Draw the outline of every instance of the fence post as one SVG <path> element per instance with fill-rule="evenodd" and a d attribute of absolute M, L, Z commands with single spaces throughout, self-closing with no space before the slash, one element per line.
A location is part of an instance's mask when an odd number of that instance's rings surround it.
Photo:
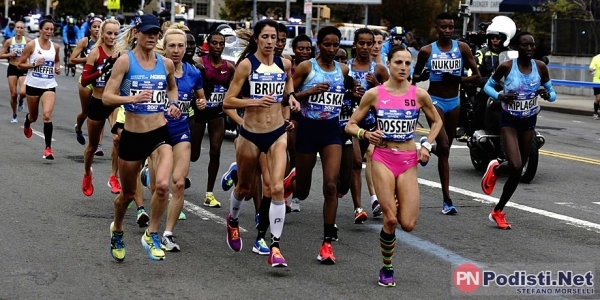
<path fill-rule="evenodd" d="M 557 23 L 557 15 L 555 12 L 552 17 L 551 28 L 551 54 L 555 54 L 557 49 L 556 48 L 556 44 L 557 36 L 556 38 L 557 30 L 556 31 Z"/>

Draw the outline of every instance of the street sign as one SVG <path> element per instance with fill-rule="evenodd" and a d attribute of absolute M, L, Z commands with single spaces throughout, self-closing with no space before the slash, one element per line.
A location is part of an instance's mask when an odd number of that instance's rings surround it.
<path fill-rule="evenodd" d="M 120 10 L 120 0 L 108 0 L 107 8 L 110 10 Z"/>
<path fill-rule="evenodd" d="M 382 0 L 314 0 L 311 2 L 321 4 L 345 4 L 372 5 L 378 5 L 382 4 Z"/>
<path fill-rule="evenodd" d="M 473 13 L 498 13 L 500 4 L 503 1 L 499 0 L 473 0 L 472 4 L 470 6 L 470 11 Z"/>
<path fill-rule="evenodd" d="M 304 14 L 310 14 L 312 11 L 312 2 L 308 1 L 305 1 L 304 6 Z"/>

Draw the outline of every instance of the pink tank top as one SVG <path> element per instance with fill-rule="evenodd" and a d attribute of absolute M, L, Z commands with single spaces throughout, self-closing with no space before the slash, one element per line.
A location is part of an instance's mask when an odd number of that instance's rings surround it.
<path fill-rule="evenodd" d="M 376 110 L 377 127 L 382 132 L 384 140 L 399 142 L 404 142 L 414 139 L 415 130 L 419 114 L 419 106 L 416 95 L 417 87 L 411 85 L 407 93 L 403 95 L 392 95 L 385 89 L 384 85 L 378 85 L 378 100 Z"/>

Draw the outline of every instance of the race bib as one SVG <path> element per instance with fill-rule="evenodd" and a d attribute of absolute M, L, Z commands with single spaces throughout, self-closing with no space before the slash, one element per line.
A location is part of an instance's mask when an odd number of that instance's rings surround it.
<path fill-rule="evenodd" d="M 220 85 L 216 85 L 214 86 L 214 90 L 213 92 L 207 100 L 206 107 L 208 108 L 212 108 L 221 106 L 225 95 L 227 90 L 222 86 Z"/>
<path fill-rule="evenodd" d="M 432 54 L 431 65 L 431 72 L 437 75 L 440 75 L 444 73 L 449 73 L 453 75 L 461 75 L 461 69 L 462 58 L 458 54 L 454 53 L 442 53 L 438 54 Z"/>
<path fill-rule="evenodd" d="M 535 93 L 527 94 L 520 93 L 522 94 L 517 94 L 517 99 L 510 104 L 502 102 L 502 104 L 505 111 L 514 116 L 522 118 L 528 117 L 536 114 L 539 112 L 538 97 Z"/>
<path fill-rule="evenodd" d="M 403 142 L 414 138 L 414 134 L 418 118 L 418 110 L 386 109 L 379 109 L 377 113 L 377 122 L 379 130 L 381 130 L 383 135 L 383 139 L 392 141 Z"/>
<path fill-rule="evenodd" d="M 335 86 L 330 86 L 328 91 L 314 95 L 309 96 L 305 110 L 309 112 L 313 115 L 318 114 L 320 117 L 317 119 L 329 119 L 338 116 L 340 112 L 345 92 L 345 87 L 341 85 Z"/>
<path fill-rule="evenodd" d="M 283 97 L 287 76 L 283 73 L 253 73 L 249 81 L 250 87 L 250 99 L 259 99 L 267 95 L 271 95 L 272 94 L 277 102 L 283 101 Z"/>
<path fill-rule="evenodd" d="M 344 127 L 347 124 L 353 113 L 352 104 L 352 100 L 343 100 L 343 104 L 340 111 L 339 117 L 339 121 L 340 127 Z"/>
<path fill-rule="evenodd" d="M 163 81 L 146 80 L 144 81 L 132 81 L 130 90 L 129 94 L 134 96 L 144 91 L 152 91 L 152 96 L 150 102 L 142 103 L 128 104 L 125 106 L 127 110 L 142 114 L 147 113 L 151 113 L 162 112 L 164 111 L 168 101 L 166 90 L 166 83 Z"/>
<path fill-rule="evenodd" d="M 15 58 L 21 57 L 23 51 L 25 46 L 24 44 L 13 44 L 15 45 L 11 45 L 10 48 L 9 52 L 15 52 Z"/>
<path fill-rule="evenodd" d="M 55 62 L 53 61 L 45 61 L 42 65 L 36 66 L 31 73 L 33 77 L 44 79 L 53 79 L 54 77 L 54 68 Z"/>

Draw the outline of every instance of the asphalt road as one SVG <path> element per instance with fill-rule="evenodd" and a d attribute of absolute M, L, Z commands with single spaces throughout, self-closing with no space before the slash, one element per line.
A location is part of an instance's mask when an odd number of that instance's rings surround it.
<path fill-rule="evenodd" d="M 466 296 L 453 286 L 453 272 L 456 266 L 469 262 L 487 270 L 527 270 L 535 273 L 546 270 L 596 271 L 600 225 L 600 208 L 597 195 L 598 148 L 600 144 L 598 122 L 586 117 L 545 112 L 540 113 L 538 127 L 547 140 L 542 152 L 538 174 L 532 183 L 519 186 L 506 213 L 514 229 L 507 231 L 498 230 L 487 218 L 493 203 L 500 196 L 503 178 L 492 196 L 483 195 L 480 186 L 481 174 L 472 167 L 465 144 L 456 143 L 450 155 L 452 196 L 459 213 L 455 217 L 440 214 L 442 200 L 435 156 L 427 167 L 419 168 L 421 201 L 419 222 L 413 233 L 397 232 L 397 245 L 394 260 L 397 288 L 382 288 L 376 285 L 381 261 L 379 235 L 382 219 L 370 219 L 363 225 L 353 225 L 353 211 L 349 195 L 340 200 L 337 218 L 340 241 L 333 244 L 337 262 L 331 266 L 320 265 L 316 260 L 322 237 L 322 176 L 320 164 L 315 167 L 311 195 L 302 204 L 302 212 L 287 215 L 281 249 L 290 266 L 285 269 L 272 269 L 267 265 L 265 256 L 260 257 L 251 252 L 254 210 L 250 201 L 244 204 L 241 216 L 245 245 L 241 252 L 233 253 L 226 244 L 223 220 L 228 211 L 229 194 L 216 185 L 215 193 L 223 208 L 205 210 L 203 206 L 208 155 L 206 137 L 200 161 L 191 165 L 192 188 L 185 195 L 187 220 L 179 222 L 176 233 L 182 253 L 168 253 L 165 262 L 150 261 L 139 242 L 143 231 L 136 225 L 134 209 L 128 212 L 125 222 L 126 261 L 115 263 L 109 255 L 109 225 L 112 219 L 112 195 L 106 184 L 110 169 L 110 157 L 96 158 L 94 165 L 95 194 L 91 197 L 84 197 L 80 188 L 83 171 L 83 147 L 76 142 L 73 125 L 80 108 L 77 92 L 77 78 L 59 75 L 54 116 L 54 161 L 43 160 L 44 140 L 38 134 L 27 140 L 21 128 L 25 112 L 19 114 L 19 124 L 11 124 L 6 80 L 0 80 L 0 135 L 4 141 L 0 145 L 0 188 L 2 207 L 0 214 L 0 242 L 4 251 L 0 276 L 0 299 L 53 299 L 143 298 L 214 299 L 441 299 Z M 532 299 L 549 297 L 517 295 L 516 288 L 481 288 L 476 292 L 487 297 L 498 295 Z M 233 158 L 232 135 L 228 135 L 222 148 L 220 173 L 224 172 Z M 103 146 L 108 155 L 111 149 L 108 125 Z M 32 125 L 34 131 L 43 132 L 41 121 Z M 368 193 L 364 184 L 362 198 L 368 207 Z M 1 64 L 0 74 L 5 74 L 6 66 Z M 565 295 L 564 299 L 587 297 Z"/>

